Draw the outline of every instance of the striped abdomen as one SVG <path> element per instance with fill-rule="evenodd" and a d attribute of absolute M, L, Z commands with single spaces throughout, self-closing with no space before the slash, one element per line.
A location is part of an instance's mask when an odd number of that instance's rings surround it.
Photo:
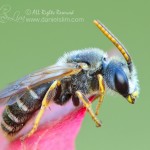
<path fill-rule="evenodd" d="M 34 112 L 40 108 L 42 100 L 51 84 L 52 83 L 45 83 L 47 84 L 43 84 L 29 91 L 28 91 L 19 99 L 14 104 L 7 106 L 6 107 L 2 115 L 2 118 L 1 127 L 3 130 L 5 132 L 10 135 L 17 133 L 19 130 L 23 128 L 23 127 L 29 119 L 30 119 Z"/>

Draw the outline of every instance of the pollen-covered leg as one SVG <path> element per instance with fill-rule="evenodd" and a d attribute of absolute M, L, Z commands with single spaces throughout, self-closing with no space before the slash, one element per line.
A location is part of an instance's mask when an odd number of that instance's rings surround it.
<path fill-rule="evenodd" d="M 50 87 L 46 93 L 46 94 L 42 102 L 41 108 L 40 109 L 37 115 L 32 128 L 29 132 L 30 133 L 28 133 L 22 137 L 21 136 L 21 140 L 23 140 L 27 137 L 29 137 L 36 131 L 40 121 L 45 110 L 49 105 L 51 100 L 55 97 L 56 91 L 56 89 L 59 85 L 60 87 L 60 81 L 54 81 L 54 82 Z"/>
<path fill-rule="evenodd" d="M 94 122 L 95 122 L 97 127 L 100 127 L 101 125 L 100 121 L 98 120 L 94 113 L 92 109 L 91 104 L 89 101 L 82 92 L 78 91 L 76 91 L 76 94 L 80 101 L 82 101 L 83 104 L 85 108 L 86 108 Z"/>
<path fill-rule="evenodd" d="M 99 95 L 99 99 L 98 103 L 96 107 L 96 110 L 95 115 L 98 115 L 99 113 L 100 107 L 103 101 L 105 91 L 105 87 L 102 75 L 99 74 L 97 77 L 98 77 L 99 86 L 99 90 L 100 94 Z"/>

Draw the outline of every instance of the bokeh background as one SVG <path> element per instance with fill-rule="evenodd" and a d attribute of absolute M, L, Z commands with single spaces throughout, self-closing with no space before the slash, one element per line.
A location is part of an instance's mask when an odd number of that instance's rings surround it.
<path fill-rule="evenodd" d="M 135 105 L 130 104 L 120 96 L 116 96 L 106 95 L 104 102 L 102 106 L 99 118 L 102 120 L 103 124 L 102 128 L 96 128 L 88 114 L 86 115 L 80 132 L 77 138 L 76 144 L 77 150 L 92 150 L 90 149 L 97 150 L 99 149 L 104 150 L 116 149 L 115 150 L 150 150 L 150 120 L 149 79 L 150 73 L 149 68 L 150 42 L 149 38 L 150 30 L 150 12 L 149 8 L 150 4 L 150 0 L 112 0 L 114 1 L 107 0 L 77 1 L 62 0 L 64 1 L 53 0 L 49 1 L 43 0 L 32 2 L 28 0 L 24 1 L 14 0 L 15 1 L 1 0 L 0 3 L 0 89 L 9 83 L 16 80 L 25 75 L 33 71 L 52 64 L 65 52 L 73 50 L 91 47 L 97 47 L 105 50 L 106 51 L 112 49 L 113 45 L 102 35 L 92 23 L 93 19 L 100 19 L 122 42 L 127 48 L 133 59 L 137 69 L 140 83 L 140 96 Z M 46 15 L 37 13 L 39 10 L 52 11 L 60 10 L 61 11 L 72 12 L 72 14 L 64 15 L 52 14 Z M 65 21 L 46 22 L 46 18 L 75 18 L 79 21 L 75 22 Z M 45 22 L 33 20 L 30 22 L 25 18 L 42 18 L 45 17 Z M 5 14 L 3 13 L 4 7 L 6 4 Z M 82 18 L 80 22 L 79 17 Z M 6 10 L 11 8 L 11 10 Z"/>

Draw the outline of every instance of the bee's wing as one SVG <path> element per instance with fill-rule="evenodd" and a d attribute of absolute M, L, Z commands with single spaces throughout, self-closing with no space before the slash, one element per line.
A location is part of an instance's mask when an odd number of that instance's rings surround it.
<path fill-rule="evenodd" d="M 109 50 L 108 50 L 107 54 L 109 58 L 116 56 L 115 57 L 123 58 L 124 60 L 124 58 L 120 52 L 119 52 L 117 48 L 113 48 Z"/>
<path fill-rule="evenodd" d="M 54 80 L 69 76 L 73 74 L 75 74 L 81 71 L 81 68 L 77 68 L 77 66 L 76 64 L 66 63 L 68 64 L 60 65 L 55 65 L 48 67 L 42 69 L 26 76 L 5 88 L 5 89 L 0 91 L 0 105 L 2 105 L 10 102 L 11 103 L 17 99 L 18 98 L 22 96 L 28 89 L 33 88 L 44 83 L 49 82 L 53 80 Z"/>

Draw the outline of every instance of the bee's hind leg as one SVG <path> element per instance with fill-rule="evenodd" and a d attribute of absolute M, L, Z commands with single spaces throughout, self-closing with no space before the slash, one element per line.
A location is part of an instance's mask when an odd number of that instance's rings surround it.
<path fill-rule="evenodd" d="M 32 128 L 27 134 L 22 137 L 21 136 L 21 140 L 23 140 L 27 137 L 30 137 L 37 129 L 40 121 L 46 108 L 49 106 L 50 102 L 55 96 L 57 87 L 60 86 L 61 82 L 60 84 L 60 81 L 56 81 L 58 80 L 54 81 L 53 83 L 50 87 L 46 93 L 44 98 L 43 98 L 41 107 L 36 117 Z"/>
<path fill-rule="evenodd" d="M 98 120 L 92 109 L 91 104 L 84 94 L 80 91 L 76 91 L 76 96 L 80 99 L 78 100 L 82 101 L 83 104 L 85 108 L 86 108 L 94 122 L 95 122 L 97 127 L 100 127 L 101 125 L 100 121 Z"/>

